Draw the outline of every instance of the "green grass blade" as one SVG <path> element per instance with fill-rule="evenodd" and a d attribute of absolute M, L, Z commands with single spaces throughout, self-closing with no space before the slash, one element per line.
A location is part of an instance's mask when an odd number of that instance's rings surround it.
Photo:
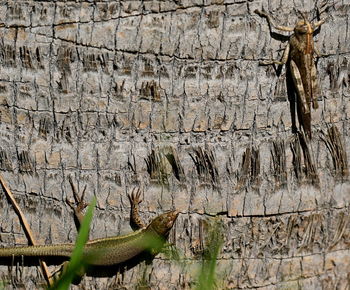
<path fill-rule="evenodd" d="M 220 253 L 223 242 L 223 233 L 222 224 L 217 218 L 213 223 L 209 224 L 206 240 L 206 247 L 204 250 L 203 258 L 201 266 L 201 270 L 199 274 L 197 287 L 195 288 L 198 290 L 211 290 L 216 289 L 216 270 L 217 260 Z"/>
<path fill-rule="evenodd" d="M 73 280 L 77 273 L 81 273 L 84 269 L 84 265 L 87 263 L 83 261 L 83 250 L 85 245 L 88 240 L 91 221 L 92 221 L 93 213 L 96 203 L 96 198 L 95 196 L 88 207 L 79 231 L 76 242 L 70 261 L 66 270 L 63 274 L 61 278 L 49 289 L 54 290 L 64 290 L 68 289 Z"/>

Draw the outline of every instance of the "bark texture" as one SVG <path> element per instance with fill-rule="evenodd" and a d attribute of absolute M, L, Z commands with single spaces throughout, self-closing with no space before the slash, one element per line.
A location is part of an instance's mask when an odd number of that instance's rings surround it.
<path fill-rule="evenodd" d="M 321 1 L 298 0 L 292 1 L 263 0 L 235 1 L 211 0 L 143 1 L 0 1 L 0 169 L 30 222 L 39 243 L 56 243 L 74 241 L 76 236 L 71 210 L 65 203 L 66 196 L 72 199 L 69 175 L 81 190 L 87 185 L 87 201 L 95 194 L 98 201 L 90 236 L 94 238 L 129 232 L 129 205 L 127 194 L 137 185 L 144 189 L 141 213 L 147 219 L 175 207 L 182 212 L 169 239 L 182 251 L 186 259 L 181 266 L 160 255 L 149 265 L 141 264 L 121 274 L 108 278 L 85 277 L 79 287 L 132 289 L 143 284 L 153 289 L 189 289 L 195 284 L 200 256 L 205 246 L 206 220 L 219 215 L 224 227 L 224 244 L 218 259 L 218 289 L 350 289 L 350 233 L 348 168 L 350 144 L 350 0 L 339 0 L 329 10 L 329 18 L 315 36 L 316 44 L 323 56 L 316 62 L 320 83 L 319 109 L 312 112 L 312 141 L 307 143 L 302 136 L 292 133 L 292 121 L 286 83 L 286 70 L 271 66 L 259 66 L 259 60 L 280 57 L 286 38 L 270 33 L 266 20 L 253 13 L 255 9 L 265 8 L 279 24 L 294 26 L 298 17 L 296 9 L 308 12 L 310 20 L 316 16 L 316 7 L 322 7 Z M 2 192 L 0 200 L 0 246 L 22 245 L 28 243 L 15 213 Z M 17 266 L 18 271 L 0 265 L 0 278 L 10 281 L 8 287 L 39 287 L 44 283 L 39 268 Z"/>

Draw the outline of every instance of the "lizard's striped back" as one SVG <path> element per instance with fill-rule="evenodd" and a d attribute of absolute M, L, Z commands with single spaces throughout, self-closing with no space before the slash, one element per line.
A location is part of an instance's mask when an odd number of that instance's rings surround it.
<path fill-rule="evenodd" d="M 70 257 L 73 250 L 74 246 L 73 244 L 57 244 L 55 245 L 44 245 L 28 246 L 12 247 L 0 248 L 0 257 L 11 257 L 26 256 L 47 257 L 51 256 L 64 257 Z"/>

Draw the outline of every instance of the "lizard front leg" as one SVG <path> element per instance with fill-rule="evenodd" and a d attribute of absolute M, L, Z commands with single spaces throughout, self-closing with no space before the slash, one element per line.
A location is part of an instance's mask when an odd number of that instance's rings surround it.
<path fill-rule="evenodd" d="M 132 228 L 134 231 L 140 229 L 145 228 L 146 226 L 140 217 L 139 212 L 139 205 L 142 201 L 141 196 L 141 191 L 139 187 L 136 191 L 136 188 L 134 188 L 131 193 L 132 194 L 128 194 L 128 196 L 130 203 L 131 207 L 130 216 L 130 224 Z"/>
<path fill-rule="evenodd" d="M 78 230 L 79 230 L 83 220 L 84 216 L 83 211 L 88 205 L 84 200 L 86 188 L 86 186 L 85 186 L 81 195 L 79 196 L 76 188 L 70 176 L 69 178 L 69 182 L 71 186 L 73 194 L 74 200 L 76 202 L 72 202 L 67 198 L 66 200 L 67 204 L 73 209 L 74 215 L 74 219 L 77 229 Z"/>
<path fill-rule="evenodd" d="M 136 230 L 141 229 L 146 227 L 139 214 L 139 205 L 142 201 L 141 196 L 141 192 L 140 188 L 134 188 L 131 193 L 132 194 L 128 194 L 128 196 L 130 203 L 131 207 L 130 216 L 130 224 L 133 230 Z M 156 255 L 160 252 L 164 252 L 165 254 L 173 259 L 179 259 L 179 255 L 174 245 L 167 242 L 158 249 L 156 248 L 151 249 L 150 253 L 152 257 Z"/>

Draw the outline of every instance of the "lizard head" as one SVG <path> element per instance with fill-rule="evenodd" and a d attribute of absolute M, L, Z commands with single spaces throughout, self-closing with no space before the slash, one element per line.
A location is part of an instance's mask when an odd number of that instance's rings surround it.
<path fill-rule="evenodd" d="M 169 232 L 173 226 L 177 218 L 179 213 L 177 210 L 173 210 L 165 213 L 158 216 L 150 223 L 148 227 L 152 228 L 155 232 L 161 236 L 167 236 Z"/>

